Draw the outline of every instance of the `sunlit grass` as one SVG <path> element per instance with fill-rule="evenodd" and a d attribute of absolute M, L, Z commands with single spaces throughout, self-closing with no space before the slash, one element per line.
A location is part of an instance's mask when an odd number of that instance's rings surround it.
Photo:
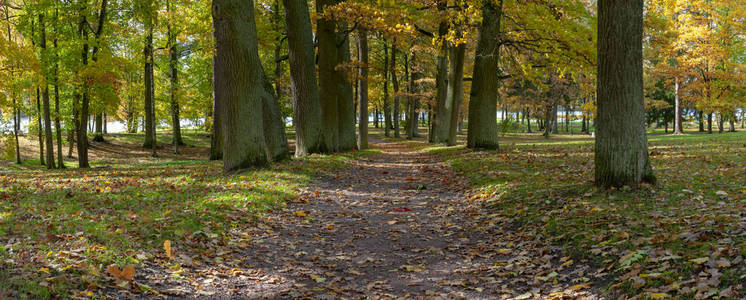
<path fill-rule="evenodd" d="M 577 259 L 599 267 L 608 266 L 614 280 L 599 287 L 610 293 L 628 293 L 637 294 L 655 291 L 665 291 L 681 297 L 694 297 L 698 290 L 669 291 L 669 287 L 674 284 L 684 287 L 693 283 L 704 266 L 691 261 L 700 258 L 726 258 L 733 262 L 746 253 L 746 234 L 738 233 L 746 222 L 742 213 L 746 208 L 746 133 L 728 133 L 724 134 L 649 135 L 651 159 L 659 181 L 658 185 L 637 190 L 626 189 L 607 191 L 593 187 L 593 140 L 589 137 L 581 139 L 564 136 L 544 141 L 534 136 L 509 136 L 501 140 L 502 151 L 473 152 L 460 147 L 428 147 L 428 151 L 442 155 L 453 167 L 471 180 L 473 187 L 472 198 L 482 202 L 497 223 L 542 237 L 546 245 L 558 245 Z M 723 275 L 717 288 L 726 288 L 746 279 L 746 265 L 742 262 L 721 269 Z M 659 254 L 668 251 L 676 259 L 661 261 L 646 259 L 621 267 L 619 257 L 634 251 Z M 630 284 L 629 272 L 660 273 L 664 275 Z"/>
<path fill-rule="evenodd" d="M 249 171 L 229 176 L 223 176 L 220 162 L 202 160 L 136 159 L 111 157 L 96 162 L 105 167 L 89 169 L 45 170 L 34 163 L 0 173 L 0 260 L 4 261 L 0 270 L 0 296 L 40 298 L 67 295 L 72 291 L 89 289 L 102 283 L 107 265 L 137 265 L 161 253 L 164 240 L 170 240 L 187 254 L 199 255 L 205 250 L 201 243 L 225 244 L 238 239 L 234 233 L 252 225 L 269 211 L 282 207 L 297 197 L 297 191 L 315 176 L 338 169 L 351 160 L 376 151 L 364 151 L 327 156 L 316 155 L 275 164 L 270 169 Z M 111 143 L 125 143 L 118 137 L 107 136 Z"/>

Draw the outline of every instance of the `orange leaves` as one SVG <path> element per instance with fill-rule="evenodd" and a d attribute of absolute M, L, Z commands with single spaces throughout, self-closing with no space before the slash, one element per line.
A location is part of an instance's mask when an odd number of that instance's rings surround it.
<path fill-rule="evenodd" d="M 131 265 L 129 265 L 120 270 L 116 265 L 110 265 L 107 269 L 107 273 L 116 280 L 117 286 L 121 288 L 126 288 L 129 284 L 129 283 L 133 281 L 135 273 L 135 268 Z"/>

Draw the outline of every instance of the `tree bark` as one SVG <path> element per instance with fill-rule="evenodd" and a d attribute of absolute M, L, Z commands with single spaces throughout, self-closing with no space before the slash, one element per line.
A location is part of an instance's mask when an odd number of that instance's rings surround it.
<path fill-rule="evenodd" d="M 457 139 L 458 121 L 460 113 L 460 108 L 463 97 L 463 85 L 464 65 L 466 44 L 461 44 L 452 48 L 450 67 L 450 72 L 449 87 L 446 111 L 450 112 L 449 129 L 448 135 L 446 143 L 450 146 L 456 145 Z"/>
<path fill-rule="evenodd" d="M 178 70 L 179 58 L 178 46 L 176 39 L 176 34 L 173 30 L 171 22 L 170 18 L 167 28 L 167 33 L 169 53 L 170 83 L 170 104 L 172 127 L 172 143 L 174 147 L 174 153 L 179 154 L 179 146 L 184 144 L 181 132 L 180 119 L 180 107 L 178 94 L 179 90 Z M 166 1 L 167 10 L 170 12 L 172 10 L 170 1 Z"/>
<path fill-rule="evenodd" d="M 335 80 L 335 69 L 338 60 L 337 49 L 336 21 L 321 16 L 317 21 L 318 65 L 319 100 L 321 107 L 321 125 L 325 151 L 331 152 L 335 152 L 339 150 L 339 121 L 337 83 Z M 324 14 L 325 7 L 335 5 L 338 0 L 316 0 L 316 11 L 320 16 Z"/>
<path fill-rule="evenodd" d="M 502 0 L 495 2 L 488 0 L 482 0 L 482 9 L 483 19 L 478 29 L 478 36 L 474 67 L 469 110 L 469 123 L 467 135 L 467 144 L 469 148 L 499 149 L 498 136 L 498 129 L 496 117 L 498 94 L 499 79 L 497 74 L 499 57 L 499 43 L 501 34 Z"/>
<path fill-rule="evenodd" d="M 383 71 L 384 75 L 383 98 L 383 103 L 384 125 L 385 128 L 384 132 L 386 137 L 390 137 L 391 123 L 392 125 L 391 114 L 391 109 L 389 95 L 389 60 L 388 51 L 389 49 L 387 40 L 384 37 L 383 41 L 384 53 L 384 67 Z"/>
<path fill-rule="evenodd" d="M 42 90 L 42 98 L 43 110 L 45 143 L 46 149 L 46 165 L 48 169 L 54 169 L 56 168 L 54 152 L 54 143 L 51 120 L 50 97 L 49 93 L 48 80 L 44 80 L 44 86 Z M 39 14 L 38 18 L 40 29 L 40 42 L 39 44 L 41 49 L 42 57 L 47 57 L 46 26 L 44 18 L 44 14 Z M 42 69 L 45 75 L 49 73 L 45 71 L 48 66 L 42 61 Z"/>
<path fill-rule="evenodd" d="M 399 124 L 400 118 L 400 98 L 398 94 L 400 89 L 397 75 L 396 64 L 396 55 L 397 49 L 395 45 L 395 39 L 392 44 L 391 55 L 391 75 L 394 95 L 393 106 L 393 118 L 394 138 L 400 138 L 400 128 Z"/>
<path fill-rule="evenodd" d="M 674 94 L 674 103 L 675 101 L 674 109 L 675 113 L 674 120 L 674 130 L 673 134 L 678 135 L 683 133 L 682 117 L 682 113 L 681 102 L 679 93 L 680 85 L 678 76 L 675 77 Z"/>
<path fill-rule="evenodd" d="M 260 69 L 263 79 L 264 92 L 262 95 L 262 100 L 264 135 L 266 146 L 267 159 L 270 161 L 281 161 L 290 158 L 290 151 L 285 129 L 285 123 L 283 119 L 278 100 L 275 95 L 272 84 L 268 78 L 266 78 L 264 70 Z"/>
<path fill-rule="evenodd" d="M 95 132 L 93 140 L 95 142 L 102 142 L 104 141 L 103 132 L 103 113 L 99 113 L 94 115 L 94 120 L 95 124 L 94 129 L 95 127 Z"/>
<path fill-rule="evenodd" d="M 449 83 L 448 82 L 449 76 L 448 72 L 449 64 L 449 49 L 452 48 L 446 40 L 446 35 L 448 34 L 449 20 L 443 20 L 439 23 L 438 32 L 438 40 L 440 43 L 440 47 L 438 50 L 436 80 L 436 105 L 434 113 L 430 115 L 432 120 L 431 125 L 431 133 L 427 140 L 432 143 L 447 143 L 450 130 L 450 120 L 452 104 L 448 104 Z M 447 9 L 447 0 L 438 0 L 437 3 L 438 10 L 442 12 Z"/>
<path fill-rule="evenodd" d="M 356 111 L 353 88 L 353 84 L 348 78 L 346 71 L 338 68 L 335 72 L 335 81 L 337 84 L 337 97 L 339 121 L 339 150 L 344 151 L 353 150 L 357 148 L 356 133 Z M 350 40 L 346 24 L 340 24 L 341 28 L 338 32 L 337 51 L 337 64 L 349 64 L 351 59 L 350 50 Z"/>
<path fill-rule="evenodd" d="M 368 48 L 367 31 L 363 29 L 358 31 L 358 59 L 362 65 L 359 69 L 358 94 L 359 114 L 360 118 L 359 123 L 358 149 L 363 150 L 368 149 L 368 115 L 369 117 L 368 108 Z"/>
<path fill-rule="evenodd" d="M 263 97 L 265 93 L 265 79 L 258 53 L 257 36 L 254 18 L 253 1 L 235 0 L 213 0 L 212 10 L 216 51 L 214 80 L 215 82 L 214 91 L 216 102 L 221 103 L 225 113 L 222 117 L 223 141 L 223 172 L 229 173 L 242 169 L 253 167 L 263 167 L 268 165 L 264 133 L 263 110 Z"/>
<path fill-rule="evenodd" d="M 143 147 L 153 149 L 151 154 L 154 158 L 157 155 L 155 150 L 157 146 L 156 133 L 155 101 L 153 63 L 154 65 L 153 50 L 153 33 L 154 21 L 151 16 L 146 18 L 148 18 L 146 27 L 148 32 L 145 39 L 144 54 L 144 97 L 145 127 L 145 138 Z"/>
<path fill-rule="evenodd" d="M 307 1 L 303 0 L 283 0 L 288 31 L 288 40 L 290 72 L 294 102 L 294 115 L 293 119 L 296 131 L 296 146 L 295 157 L 301 157 L 313 153 L 321 153 L 326 152 L 321 124 L 322 117 L 319 99 L 319 89 L 317 85 L 313 37 Z"/>
<path fill-rule="evenodd" d="M 642 54 L 643 12 L 643 0 L 599 0 L 598 5 L 598 30 L 599 34 L 598 49 L 598 108 L 596 128 L 595 163 L 595 182 L 598 186 L 609 187 L 629 186 L 635 189 L 641 183 L 655 183 L 655 178 L 649 158 L 645 124 Z"/>

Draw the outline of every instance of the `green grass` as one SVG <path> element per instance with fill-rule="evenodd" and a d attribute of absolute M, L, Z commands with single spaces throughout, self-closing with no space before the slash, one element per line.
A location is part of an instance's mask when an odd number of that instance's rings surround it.
<path fill-rule="evenodd" d="M 239 233 L 265 216 L 268 211 L 280 208 L 297 198 L 297 191 L 316 175 L 343 167 L 348 161 L 374 152 L 364 151 L 328 156 L 317 155 L 276 164 L 265 170 L 251 170 L 231 176 L 222 175 L 220 163 L 203 160 L 145 160 L 112 158 L 103 160 L 109 167 L 86 170 L 72 169 L 52 171 L 41 169 L 37 161 L 30 161 L 17 169 L 0 171 L 0 283 L 0 297 L 40 298 L 69 297 L 79 291 L 94 290 L 106 282 L 106 267 L 112 264 L 120 266 L 131 265 L 139 266 L 142 262 L 163 259 L 163 242 L 170 239 L 182 254 L 209 258 L 204 244 L 226 247 L 240 244 L 248 238 Z M 106 136 L 111 143 L 139 143 L 138 135 Z M 204 137 L 189 134 L 186 143 L 205 144 Z"/>
<path fill-rule="evenodd" d="M 500 152 L 473 152 L 463 147 L 427 147 L 428 151 L 441 155 L 459 172 L 470 179 L 473 186 L 472 199 L 483 203 L 493 217 L 507 228 L 513 228 L 543 236 L 546 243 L 560 246 L 577 260 L 596 266 L 609 268 L 613 280 L 597 287 L 613 295 L 620 293 L 646 295 L 656 292 L 666 293 L 674 297 L 689 298 L 723 290 L 746 280 L 746 264 L 742 261 L 746 253 L 746 217 L 743 213 L 746 207 L 746 133 L 726 133 L 728 134 L 654 135 L 649 136 L 652 162 L 659 181 L 658 185 L 637 190 L 602 190 L 593 186 L 593 143 L 590 137 L 557 136 L 547 140 L 534 135 L 509 135 L 501 140 L 502 148 Z M 721 275 L 718 286 L 694 288 L 700 281 L 700 273 L 712 268 L 705 266 L 719 261 L 724 265 L 718 268 Z M 625 255 L 637 251 L 645 254 L 635 261 L 620 261 Z M 722 200 L 717 192 L 725 192 L 728 196 Z M 706 258 L 709 262 L 699 264 L 698 258 Z M 655 279 L 644 274 L 656 273 Z M 632 278 L 641 277 L 632 285 Z"/>

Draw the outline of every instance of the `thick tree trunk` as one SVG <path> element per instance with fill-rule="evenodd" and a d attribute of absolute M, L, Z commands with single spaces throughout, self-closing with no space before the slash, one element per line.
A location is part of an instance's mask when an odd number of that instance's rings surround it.
<path fill-rule="evenodd" d="M 344 151 L 353 150 L 357 148 L 356 133 L 356 117 L 356 109 L 352 82 L 348 78 L 346 71 L 341 69 L 335 71 L 335 81 L 337 85 L 337 97 L 339 121 L 339 150 Z M 341 24 L 341 28 L 338 32 L 337 64 L 349 64 L 351 59 L 350 52 L 350 40 L 346 24 Z"/>
<path fill-rule="evenodd" d="M 446 111 L 450 111 L 449 122 L 449 130 L 446 143 L 450 146 L 455 145 L 457 140 L 458 119 L 460 114 L 460 108 L 463 97 L 463 82 L 464 68 L 465 52 L 466 44 L 461 44 L 452 48 L 450 67 L 450 78 L 448 82 L 449 87 L 448 92 L 448 98 L 446 104 Z"/>
<path fill-rule="evenodd" d="M 322 17 L 317 20 L 318 66 L 319 101 L 321 106 L 322 134 L 324 138 L 324 147 L 326 151 L 335 152 L 339 150 L 339 121 L 337 83 L 335 80 L 335 69 L 338 60 L 337 47 L 336 22 L 331 19 Z M 316 0 L 316 10 L 319 15 L 322 15 L 326 6 L 330 6 L 336 4 L 337 0 Z"/>
<path fill-rule="evenodd" d="M 469 123 L 467 135 L 467 147 L 474 149 L 478 148 L 491 149 L 499 149 L 498 136 L 498 129 L 496 117 L 498 94 L 498 89 L 500 82 L 497 72 L 498 68 L 501 29 L 502 7 L 503 0 L 495 2 L 488 0 L 482 0 L 482 9 L 483 19 L 478 29 L 478 38 L 474 65 L 469 112 Z"/>
<path fill-rule="evenodd" d="M 326 152 L 322 130 L 322 118 L 319 97 L 319 89 L 317 85 L 313 37 L 307 1 L 303 0 L 283 0 L 288 31 L 288 40 L 290 72 L 292 85 L 294 115 L 293 119 L 296 131 L 296 146 L 295 157 L 301 157 L 313 153 Z"/>
<path fill-rule="evenodd" d="M 598 20 L 598 74 L 597 99 L 598 107 L 596 131 L 595 160 L 595 183 L 600 186 L 607 187 L 629 186 L 635 188 L 642 182 L 655 183 L 655 178 L 649 158 L 645 124 L 642 55 L 643 13 L 643 0 L 600 0 L 598 4 L 599 15 Z"/>
<path fill-rule="evenodd" d="M 392 43 L 391 64 L 391 75 L 393 87 L 394 96 L 393 105 L 393 118 L 394 138 L 400 138 L 400 128 L 399 124 L 400 116 L 400 98 L 398 94 L 399 92 L 399 85 L 396 68 L 396 55 L 397 49 L 395 43 Z"/>
<path fill-rule="evenodd" d="M 216 51 L 214 81 L 214 94 L 217 102 L 222 104 L 225 113 L 222 117 L 223 137 L 223 170 L 226 174 L 249 167 L 262 167 L 268 165 L 264 130 L 262 97 L 266 95 L 264 74 L 258 54 L 257 35 L 255 26 L 253 1 L 235 0 L 213 0 L 212 10 Z"/>
<path fill-rule="evenodd" d="M 707 114 L 707 131 L 709 134 L 713 133 L 713 113 L 711 112 Z"/>
<path fill-rule="evenodd" d="M 290 158 L 290 151 L 285 129 L 285 123 L 283 119 L 278 100 L 275 96 L 272 84 L 266 76 L 263 70 L 260 70 L 263 77 L 264 89 L 264 93 L 262 96 L 263 121 L 264 129 L 264 136 L 267 149 L 266 151 L 268 160 L 273 161 L 281 161 Z"/>
<path fill-rule="evenodd" d="M 368 81 L 368 46 L 367 31 L 363 29 L 358 31 L 358 59 L 362 65 L 359 69 L 358 94 L 359 113 L 360 119 L 359 124 L 358 147 L 360 150 L 364 150 L 368 148 Z"/>
<path fill-rule="evenodd" d="M 673 134 L 677 135 L 683 133 L 682 117 L 682 113 L 681 102 L 679 92 L 680 85 L 679 84 L 679 76 L 675 77 L 674 94 L 674 98 L 675 102 L 674 109 L 675 114 L 674 119 L 674 130 Z"/>
<path fill-rule="evenodd" d="M 453 106 L 446 103 L 449 101 L 449 94 L 448 72 L 449 66 L 448 59 L 450 46 L 445 37 L 448 32 L 449 22 L 446 20 L 440 22 L 438 32 L 439 42 L 441 43 L 437 59 L 436 88 L 436 103 L 435 112 L 429 116 L 432 120 L 431 125 L 431 133 L 428 138 L 429 142 L 434 143 L 446 143 L 448 139 L 451 112 L 449 109 Z M 447 1 L 438 0 L 438 9 L 442 11 L 446 9 Z"/>
<path fill-rule="evenodd" d="M 528 133 L 532 133 L 531 122 L 530 108 L 527 107 L 525 113 L 526 118 L 527 122 L 527 131 Z"/>
<path fill-rule="evenodd" d="M 724 123 L 725 115 L 721 112 L 719 113 L 718 114 L 718 133 L 723 133 L 724 131 Z"/>

